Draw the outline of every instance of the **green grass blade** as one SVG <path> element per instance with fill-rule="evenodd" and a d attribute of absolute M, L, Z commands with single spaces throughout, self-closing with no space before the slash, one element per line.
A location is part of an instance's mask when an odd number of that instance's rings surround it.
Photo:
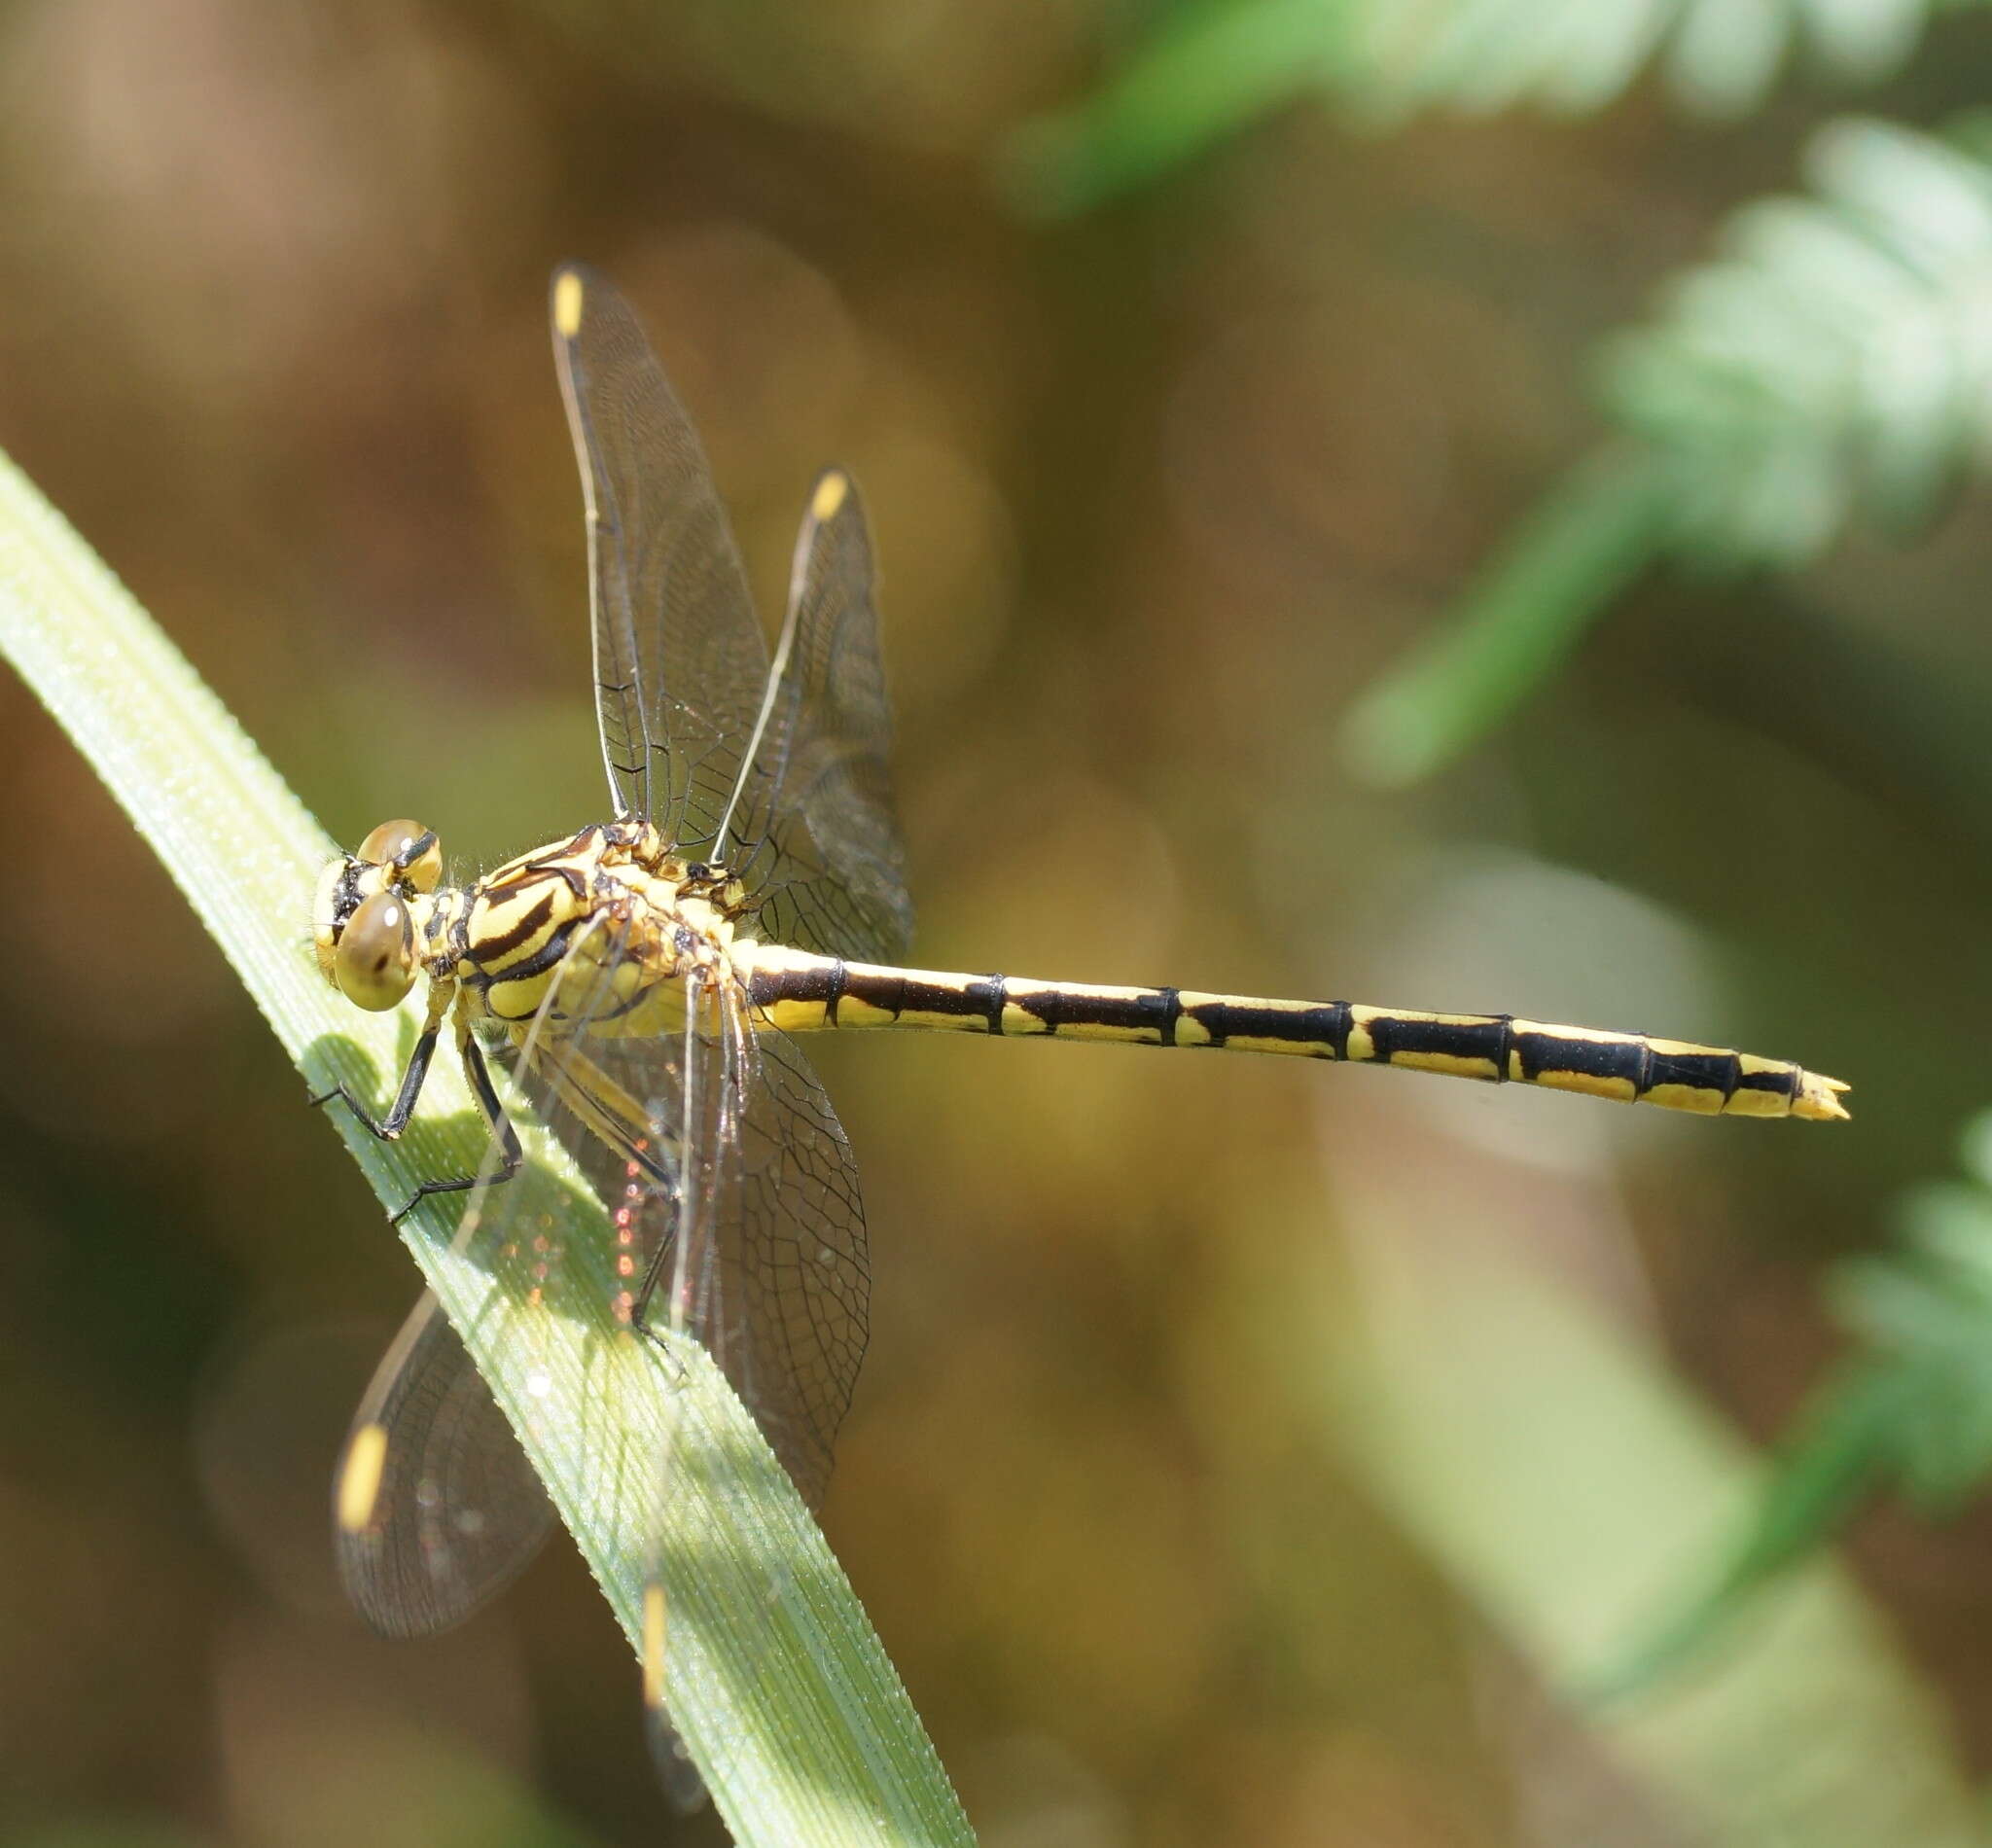
<path fill-rule="evenodd" d="M 518 1340 L 522 1307 L 476 1257 L 448 1250 L 456 1217 L 446 1205 L 411 1216 L 403 1236 L 515 1425 L 631 1642 L 636 1642 L 660 1446 L 673 1445 L 662 1549 L 669 1603 L 672 1711 L 736 1839 L 743 1844 L 962 1843 L 973 1839 L 945 1776 L 840 1569 L 757 1428 L 713 1365 L 694 1349 L 667 1359 L 614 1325 L 604 1216 L 545 1139 L 529 1136 L 531 1170 L 520 1184 L 544 1190 L 581 1274 L 557 1313 L 535 1313 L 530 1341 Z M 0 457 L 0 648 L 65 729 L 186 894 L 313 1090 L 338 1076 L 378 1098 L 404 1053 L 409 1019 L 360 1016 L 317 977 L 306 928 L 314 880 L 333 846 L 227 711 L 98 558 L 12 464 Z M 398 1207 L 423 1175 L 476 1169 L 484 1144 L 466 1089 L 441 1060 L 417 1132 L 389 1148 L 332 1113 L 380 1200 Z"/>

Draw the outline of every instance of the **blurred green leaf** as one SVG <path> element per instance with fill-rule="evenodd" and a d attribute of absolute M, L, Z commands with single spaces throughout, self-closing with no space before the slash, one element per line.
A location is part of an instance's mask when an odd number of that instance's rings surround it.
<path fill-rule="evenodd" d="M 1619 1699 L 1644 1689 L 1701 1649 L 1751 1593 L 1812 1553 L 1874 1484 L 1892 1438 L 1920 1407 L 1916 1383 L 1888 1369 L 1856 1368 L 1823 1395 L 1775 1467 L 1755 1508 L 1749 1531 L 1704 1590 L 1681 1613 L 1593 1678 L 1587 1689 L 1594 1700 Z"/>
<path fill-rule="evenodd" d="M 657 1556 L 669 1593 L 671 1708 L 722 1813 L 740 1843 L 967 1842 L 970 1832 L 937 1759 L 836 1560 L 756 1426 L 709 1359 L 689 1343 L 666 1355 L 615 1324 L 607 1220 L 550 1139 L 529 1133 L 530 1172 L 513 1184 L 553 1188 L 582 1286 L 518 1340 L 524 1309 L 485 1264 L 454 1247 L 455 1213 L 431 1201 L 404 1222 L 404 1238 L 515 1427 L 633 1645 L 640 1644 L 642 1586 Z M 197 676 L 88 547 L 11 464 L 0 458 L 0 647 L 64 728 L 174 877 L 314 1089 L 336 1075 L 365 1085 L 399 1068 L 398 1015 L 359 1016 L 318 977 L 305 931 L 315 880 L 333 845 Z M 424 1103 L 420 1164 L 432 1173 L 476 1171 L 486 1141 L 461 1079 L 438 1067 Z M 383 1205 L 401 1206 L 421 1175 L 409 1144 L 383 1145 L 338 1113 L 332 1114 Z M 657 1495 L 657 1460 L 672 1445 L 671 1495 Z"/>
<path fill-rule="evenodd" d="M 1857 1353 L 1816 1394 L 1785 1447 L 1746 1529 L 1707 1586 L 1681 1615 L 1616 1665 L 1602 1686 L 1618 1693 L 1643 1686 L 1703 1645 L 1750 1596 L 1822 1546 L 1869 1495 L 1892 1484 L 1925 1513 L 1947 1512 L 1992 1478 L 1992 1192 L 1974 1183 L 1940 1183 L 1912 1191 L 1899 1207 L 1897 1228 L 1903 1249 L 1887 1257 L 1865 1257 L 1839 1265 L 1831 1291 L 1837 1312 L 1859 1344 Z M 1969 1132 L 1968 1153 L 1984 1154 L 1985 1118 Z"/>
<path fill-rule="evenodd" d="M 992 170 L 1001 193 L 1025 216 L 1051 219 L 1071 217 L 1154 180 L 1238 127 L 1299 94 L 1321 91 L 1341 64 L 1340 44 L 1351 0 L 1223 0 L 1185 9 L 1157 32 L 1112 84 L 1085 103 L 1024 123 L 999 147 Z"/>
<path fill-rule="evenodd" d="M 1544 1199 L 1477 1200 L 1472 1236 L 1459 1236 L 1454 1180 L 1437 1163 L 1393 1171 L 1386 1183 L 1325 1164 L 1351 1230 L 1349 1256 L 1307 1255 L 1278 1280 L 1293 1335 L 1279 1348 L 1302 1404 L 1317 1394 L 1325 1431 L 1518 1662 L 1490 1684 L 1507 1694 L 1583 1706 L 1582 1734 L 1616 1771 L 1604 1807 L 1564 1819 L 1548 1838 L 1573 1842 L 1673 1839 L 1727 1847 L 1888 1848 L 1985 1842 L 1983 1810 L 1938 1700 L 1851 1576 L 1830 1559 L 1812 1558 L 1783 1581 L 1774 1611 L 1684 1673 L 1611 1702 L 1694 1641 L 1684 1624 L 1626 1661 L 1624 1636 L 1717 1532 L 1765 1490 L 1757 1458 L 1623 1321 L 1558 1273 L 1531 1237 Z M 1860 1490 L 1868 1426 L 1895 1427 L 1904 1414 L 1889 1383 L 1856 1384 L 1818 1435 L 1816 1459 L 1778 1488 L 1778 1517 L 1762 1526 L 1764 1564 L 1804 1550 L 1804 1535 Z M 1344 1339 L 1320 1340 L 1324 1317 L 1349 1317 Z"/>
<path fill-rule="evenodd" d="M 1363 694 L 1344 722 L 1344 757 L 1360 776 L 1377 785 L 1402 786 L 1424 777 L 1470 747 L 1558 665 L 1604 604 L 1646 565 L 1661 542 L 1669 502 L 1665 477 L 1649 457 L 1620 448 L 1604 453 L 1574 474 L 1515 530 L 1454 610 L 1448 622 Z"/>

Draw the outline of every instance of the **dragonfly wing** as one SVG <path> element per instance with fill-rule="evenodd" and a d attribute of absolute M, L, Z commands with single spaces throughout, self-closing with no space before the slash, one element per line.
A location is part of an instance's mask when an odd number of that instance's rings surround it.
<path fill-rule="evenodd" d="M 625 1274 L 633 1310 L 652 1282 L 646 1325 L 690 1333 L 709 1351 L 751 1411 L 805 1500 L 819 1506 L 831 1472 L 835 1438 L 849 1403 L 867 1341 L 870 1277 L 861 1199 L 849 1143 L 824 1091 L 795 1043 L 777 1030 L 753 1030 L 741 998 L 721 988 L 700 1011 L 701 1025 L 670 1040 L 574 1037 L 525 1062 L 539 1108 L 597 1189 L 631 1247 Z"/>
<path fill-rule="evenodd" d="M 685 1743 L 673 1725 L 666 1708 L 653 1705 L 646 1710 L 646 1735 L 655 1773 L 671 1808 L 682 1817 L 696 1812 L 706 1800 L 706 1786 Z"/>
<path fill-rule="evenodd" d="M 718 1177 L 711 1226 L 713 1254 L 700 1268 L 711 1274 L 703 1333 L 808 1503 L 819 1507 L 830 1476 L 836 1437 L 849 1404 L 869 1335 L 870 1268 L 861 1196 L 849 1142 L 814 1072 L 794 1041 L 775 1029 L 751 1030 L 738 1002 L 731 1031 L 748 1052 L 731 1106 L 739 1125 L 727 1146 L 729 1171 Z"/>
<path fill-rule="evenodd" d="M 742 783 L 727 863 L 764 899 L 759 929 L 770 940 L 864 962 L 904 962 L 910 937 L 911 910 L 889 768 L 891 726 L 881 662 L 871 541 L 860 496 L 847 475 L 833 469 L 818 479 L 797 542 L 786 619 L 776 653 L 776 686 L 762 745 Z"/>
<path fill-rule="evenodd" d="M 373 1629 L 389 1636 L 419 1636 L 445 1629 L 463 1620 L 506 1586 L 529 1563 L 555 1522 L 553 1510 L 505 1417 L 433 1295 L 425 1293 L 374 1373 L 349 1434 L 335 1491 L 336 1556 L 347 1597 Z"/>
<path fill-rule="evenodd" d="M 563 266 L 553 276 L 551 303 L 555 357 L 587 508 L 598 719 L 611 792 L 622 813 L 647 818 L 693 857 L 706 856 L 735 786 L 767 683 L 767 657 L 736 547 L 694 428 L 653 355 L 633 311 L 613 285 L 584 266 Z"/>

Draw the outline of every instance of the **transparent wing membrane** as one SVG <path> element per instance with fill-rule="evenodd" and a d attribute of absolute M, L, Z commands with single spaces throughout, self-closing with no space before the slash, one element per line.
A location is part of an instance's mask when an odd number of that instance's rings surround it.
<path fill-rule="evenodd" d="M 463 1620 L 512 1581 L 533 1557 L 554 1524 L 554 1510 L 502 1412 L 433 1296 L 426 1292 L 380 1365 L 356 1415 L 336 1487 L 336 1546 L 339 1573 L 349 1599 L 374 1629 L 389 1636 L 420 1636 L 444 1630 Z"/>
<path fill-rule="evenodd" d="M 621 812 L 647 818 L 688 858 L 721 861 L 765 886 L 774 934 L 802 946 L 861 959 L 895 960 L 906 954 L 911 920 L 888 769 L 890 725 L 880 661 L 869 535 L 857 492 L 839 470 L 819 479 L 799 538 L 788 609 L 773 677 L 732 536 L 695 433 L 622 295 L 594 272 L 569 266 L 553 279 L 554 345 L 588 513 L 598 721 L 611 788 Z"/>
<path fill-rule="evenodd" d="M 722 1075 L 739 1050 L 695 1026 L 702 1010 L 694 1001 L 682 1033 L 639 1039 L 614 1036 L 626 998 L 619 986 L 632 956 L 628 931 L 599 920 L 570 946 L 531 1022 L 516 1036 L 508 1065 L 538 1118 L 567 1152 L 611 1218 L 613 1247 L 607 1254 L 571 1252 L 561 1218 L 551 1216 L 524 1187 L 485 1188 L 466 1225 L 512 1273 L 511 1295 L 528 1306 L 519 1319 L 521 1337 L 531 1344 L 577 1289 L 607 1294 L 620 1321 L 651 1328 L 696 1334 L 718 1307 L 705 1288 L 702 1228 L 714 1223 L 727 1167 L 715 1103 L 727 1094 Z M 645 1660 L 646 1726 L 654 1766 L 669 1804 L 683 1814 L 700 1806 L 704 1785 L 670 1719 L 660 1671 Z M 587 1433 L 590 1453 L 648 1477 L 658 1501 L 669 1493 L 670 1450 L 630 1456 L 627 1432 L 591 1430 L 592 1406 L 547 1404 L 547 1415 L 563 1417 Z M 658 1586 L 658 1560 L 652 1558 L 649 1583 Z"/>
<path fill-rule="evenodd" d="M 806 1501 L 819 1507 L 830 1476 L 835 1439 L 848 1406 L 869 1335 L 870 1268 L 861 1197 L 849 1144 L 828 1097 L 800 1048 L 783 1033 L 765 1028 L 751 1041 L 737 1040 L 752 1051 L 729 1108 L 737 1122 L 725 1144 L 729 1176 L 715 1200 L 707 1320 L 700 1333 L 752 1411 Z M 737 996 L 729 996 L 731 1011 L 745 1022 Z"/>
<path fill-rule="evenodd" d="M 799 1048 L 779 1031 L 755 1031 L 736 988 L 703 983 L 681 1035 L 630 1039 L 593 1032 L 615 992 L 616 958 L 559 983 L 516 1066 L 522 1087 L 610 1210 L 619 1242 L 615 1262 L 623 1313 L 655 1329 L 688 1333 L 709 1351 L 755 1416 L 805 1499 L 819 1505 L 830 1475 L 834 1441 L 852 1393 L 868 1334 L 870 1274 L 861 1200 L 848 1141 L 829 1100 Z M 500 1192 L 487 1200 L 485 1234 L 503 1248 L 521 1232 Z M 548 1018 L 556 1008 L 563 1016 L 556 1034 Z"/>
<path fill-rule="evenodd" d="M 759 933 L 772 941 L 860 961 L 902 962 L 910 944 L 912 915 L 889 769 L 891 734 L 874 599 L 872 546 L 860 496 L 847 476 L 834 469 L 819 478 L 799 534 L 766 735 L 743 787 L 730 833 L 740 845 L 730 865 L 754 892 L 764 894 L 758 920 Z"/>
<path fill-rule="evenodd" d="M 869 1267 L 855 1169 L 841 1124 L 800 1050 L 779 1031 L 757 1036 L 737 982 L 710 971 L 688 978 L 682 1029 L 643 1037 L 622 1034 L 631 944 L 628 934 L 603 923 L 569 949 L 509 1064 L 535 1113 L 571 1155 L 610 1215 L 615 1245 L 607 1265 L 578 1263 L 531 1186 L 486 1187 L 465 1225 L 509 1271 L 525 1341 L 573 1288 L 609 1288 L 619 1316 L 652 1334 L 691 1335 L 710 1353 L 748 1406 L 806 1501 L 819 1506 L 831 1472 L 834 1444 L 863 1356 L 868 1330 Z M 680 1809 L 695 1806 L 702 1786 L 670 1723 L 660 1670 L 645 1665 L 652 1756 L 668 1797 Z M 633 1465 L 650 1473 L 658 1499 L 672 1493 L 669 1447 Z M 662 1610 L 660 1561 L 652 1560 L 651 1594 Z M 601 1433 L 601 1448 L 613 1451 L 623 1434 Z"/>
<path fill-rule="evenodd" d="M 553 342 L 587 510 L 597 707 L 605 762 L 618 811 L 655 821 L 666 837 L 695 854 L 709 849 L 733 791 L 768 676 L 765 644 L 754 614 L 739 555 L 695 432 L 622 295 L 592 270 L 571 266 L 556 271 L 552 286 Z"/>

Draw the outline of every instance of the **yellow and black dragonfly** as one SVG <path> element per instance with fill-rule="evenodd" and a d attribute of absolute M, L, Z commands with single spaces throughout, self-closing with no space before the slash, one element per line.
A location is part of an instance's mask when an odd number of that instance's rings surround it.
<path fill-rule="evenodd" d="M 428 1180 L 414 1196 L 472 1191 L 463 1236 L 516 1246 L 521 1148 L 486 1064 L 497 1054 L 613 1213 L 620 1240 L 618 1314 L 631 1328 L 688 1333 L 713 1353 L 807 1501 L 819 1503 L 867 1339 L 869 1271 L 858 1178 L 843 1128 L 794 1037 L 806 1031 L 899 1028 L 1280 1053 L 1539 1085 L 1709 1115 L 1836 1119 L 1844 1085 L 1790 1063 L 1700 1045 L 1521 1019 L 906 968 L 911 914 L 887 766 L 889 734 L 867 525 L 855 485 L 836 469 L 815 481 L 795 550 L 786 614 L 771 660 L 701 445 L 625 301 L 598 274 L 567 266 L 551 283 L 552 338 L 587 506 L 597 717 L 614 818 L 525 853 L 471 884 L 445 885 L 436 834 L 412 822 L 385 823 L 322 875 L 313 931 L 324 975 L 362 1009 L 392 1010 L 425 977 L 427 1013 L 392 1106 L 379 1119 L 341 1085 L 335 1091 L 377 1136 L 397 1137 L 409 1121 L 438 1044 L 447 1030 L 493 1135 L 482 1173 Z M 433 1298 L 426 1296 L 383 1361 L 357 1415 L 336 1491 L 336 1527 L 344 1584 L 364 1617 L 391 1635 L 426 1634 L 463 1619 L 527 1564 L 554 1517 L 508 1424 Z M 660 1584 L 646 1599 L 644 1685 L 666 1783 L 687 1799 L 699 1788 L 664 1720 Z"/>

